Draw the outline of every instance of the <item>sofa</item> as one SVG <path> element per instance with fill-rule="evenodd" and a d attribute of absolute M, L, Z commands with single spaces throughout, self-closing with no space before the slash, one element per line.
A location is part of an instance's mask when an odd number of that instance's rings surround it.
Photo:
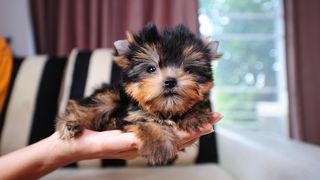
<path fill-rule="evenodd" d="M 320 147 L 291 140 L 284 138 L 280 138 L 267 134 L 263 134 L 255 132 L 250 132 L 232 128 L 220 127 L 216 127 L 217 139 L 217 144 L 219 155 L 219 163 L 214 163 L 156 168 L 137 167 L 131 168 L 91 169 L 85 169 L 77 172 L 69 169 L 61 169 L 46 176 L 42 179 L 54 180 L 55 179 L 98 179 L 141 180 L 145 179 L 160 180 L 166 179 L 181 180 L 192 180 L 196 179 L 203 180 L 291 180 L 318 180 L 320 176 Z"/>
<path fill-rule="evenodd" d="M 275 137 L 254 132 L 248 132 L 221 126 L 217 126 L 214 133 L 201 137 L 195 146 L 188 147 L 185 151 L 180 153 L 178 159 L 172 164 L 162 167 L 148 167 L 145 160 L 141 158 L 128 161 L 120 160 L 90 160 L 73 163 L 59 169 L 47 175 L 43 179 L 153 179 L 217 179 L 226 180 L 241 179 L 245 180 L 268 179 L 318 179 L 320 175 L 320 148 L 313 145 L 305 144 L 286 139 L 280 139 Z M 0 153 L 3 155 L 14 150 L 36 142 L 48 136 L 54 132 L 54 119 L 56 115 L 64 112 L 68 100 L 81 98 L 89 95 L 103 82 L 114 84 L 121 82 L 120 69 L 112 61 L 113 49 L 98 49 L 88 52 L 84 52 L 74 49 L 68 57 L 59 57 L 40 55 L 24 58 L 15 58 L 11 81 L 3 112 L 0 116 Z"/>

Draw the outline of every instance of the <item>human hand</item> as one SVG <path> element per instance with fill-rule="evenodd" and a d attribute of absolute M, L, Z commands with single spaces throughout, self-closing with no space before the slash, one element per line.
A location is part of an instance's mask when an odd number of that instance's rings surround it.
<path fill-rule="evenodd" d="M 132 159 L 138 156 L 138 147 L 140 147 L 142 143 L 135 135 L 134 133 L 128 132 L 123 132 L 119 130 L 115 130 L 98 132 L 86 129 L 85 129 L 79 137 L 72 139 L 68 141 L 61 141 L 64 145 L 70 147 L 66 149 L 66 150 L 73 162 L 76 161 L 87 159 L 101 158 L 102 159 L 122 159 L 127 160 Z M 191 132 L 179 131 L 176 132 L 181 141 L 180 150 L 192 144 L 197 141 L 200 136 L 211 133 L 213 130 L 212 125 L 218 122 L 222 118 L 221 114 L 217 113 L 213 113 L 211 122 L 205 125 L 198 131 Z"/>
<path fill-rule="evenodd" d="M 141 143 L 139 139 L 133 133 L 129 132 L 124 133 L 123 131 L 117 130 L 104 131 L 100 132 L 84 129 L 82 133 L 78 137 L 68 140 L 61 140 L 57 134 L 58 139 L 64 148 L 65 149 L 64 153 L 70 155 L 69 159 L 73 162 L 81 160 L 101 158 L 99 159 L 123 159 L 125 160 L 132 159 L 138 156 L 137 150 Z"/>
<path fill-rule="evenodd" d="M 215 124 L 223 118 L 223 116 L 219 113 L 216 112 L 212 113 L 212 118 L 210 123 L 203 125 L 203 127 L 198 131 L 196 131 L 189 133 L 185 131 L 178 131 L 176 132 L 178 136 L 179 136 L 181 140 L 179 150 L 183 149 L 193 144 L 198 140 L 200 136 L 208 134 L 214 131 L 213 129 L 213 125 Z"/>

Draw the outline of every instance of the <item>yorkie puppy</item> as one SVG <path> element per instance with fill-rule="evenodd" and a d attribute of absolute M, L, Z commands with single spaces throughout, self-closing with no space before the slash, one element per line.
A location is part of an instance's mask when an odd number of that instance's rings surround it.
<path fill-rule="evenodd" d="M 70 100 L 65 113 L 57 118 L 55 131 L 59 131 L 62 139 L 70 139 L 81 133 L 84 128 L 99 131 L 119 129 L 125 132 L 134 132 L 143 144 L 138 150 L 139 155 L 146 158 L 151 165 L 163 165 L 175 158 L 179 150 L 179 140 L 174 130 L 194 131 L 199 129 L 204 124 L 210 122 L 212 116 L 208 104 L 209 92 L 213 85 L 213 79 L 211 65 L 211 61 L 219 56 L 217 52 L 218 41 L 200 40 L 185 27 L 181 25 L 172 29 L 166 28 L 159 32 L 154 24 L 149 24 L 137 34 L 127 33 L 127 39 L 114 42 L 116 50 L 114 62 L 122 68 L 123 83 L 116 87 L 105 85 L 95 91 L 91 96 L 78 100 Z"/>

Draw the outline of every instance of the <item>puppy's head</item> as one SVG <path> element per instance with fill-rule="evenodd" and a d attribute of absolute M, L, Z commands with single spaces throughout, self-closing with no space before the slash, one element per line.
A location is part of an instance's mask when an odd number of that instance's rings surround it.
<path fill-rule="evenodd" d="M 114 42 L 118 54 L 114 57 L 114 61 L 123 69 L 123 78 L 125 91 L 142 106 L 149 111 L 154 113 L 161 114 L 166 116 L 171 115 L 181 115 L 196 104 L 204 100 L 207 96 L 213 84 L 211 61 L 219 56 L 216 52 L 218 46 L 218 42 L 203 41 L 197 38 L 185 26 L 178 26 L 172 29 L 165 29 L 159 32 L 154 24 L 150 24 L 145 27 L 137 34 L 127 33 L 127 39 Z"/>

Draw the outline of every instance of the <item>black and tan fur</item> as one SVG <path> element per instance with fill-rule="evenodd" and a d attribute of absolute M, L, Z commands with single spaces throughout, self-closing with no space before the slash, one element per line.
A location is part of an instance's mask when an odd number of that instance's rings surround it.
<path fill-rule="evenodd" d="M 213 85 L 211 61 L 219 56 L 216 52 L 218 42 L 203 41 L 197 38 L 184 26 L 178 26 L 172 30 L 168 28 L 159 32 L 153 24 L 149 24 L 137 34 L 127 34 L 127 39 L 114 42 L 117 50 L 114 60 L 122 69 L 123 83 L 116 87 L 104 85 L 87 98 L 79 100 L 70 100 L 64 115 L 57 117 L 56 130 L 60 132 L 62 139 L 69 139 L 75 137 L 85 128 L 98 131 L 120 129 L 126 132 L 134 132 L 143 143 L 138 151 L 140 155 L 146 158 L 150 164 L 157 165 L 165 164 L 176 157 L 179 147 L 179 139 L 175 133 L 175 129 L 190 131 L 198 129 L 211 120 L 210 110 L 207 105 L 209 92 Z"/>

